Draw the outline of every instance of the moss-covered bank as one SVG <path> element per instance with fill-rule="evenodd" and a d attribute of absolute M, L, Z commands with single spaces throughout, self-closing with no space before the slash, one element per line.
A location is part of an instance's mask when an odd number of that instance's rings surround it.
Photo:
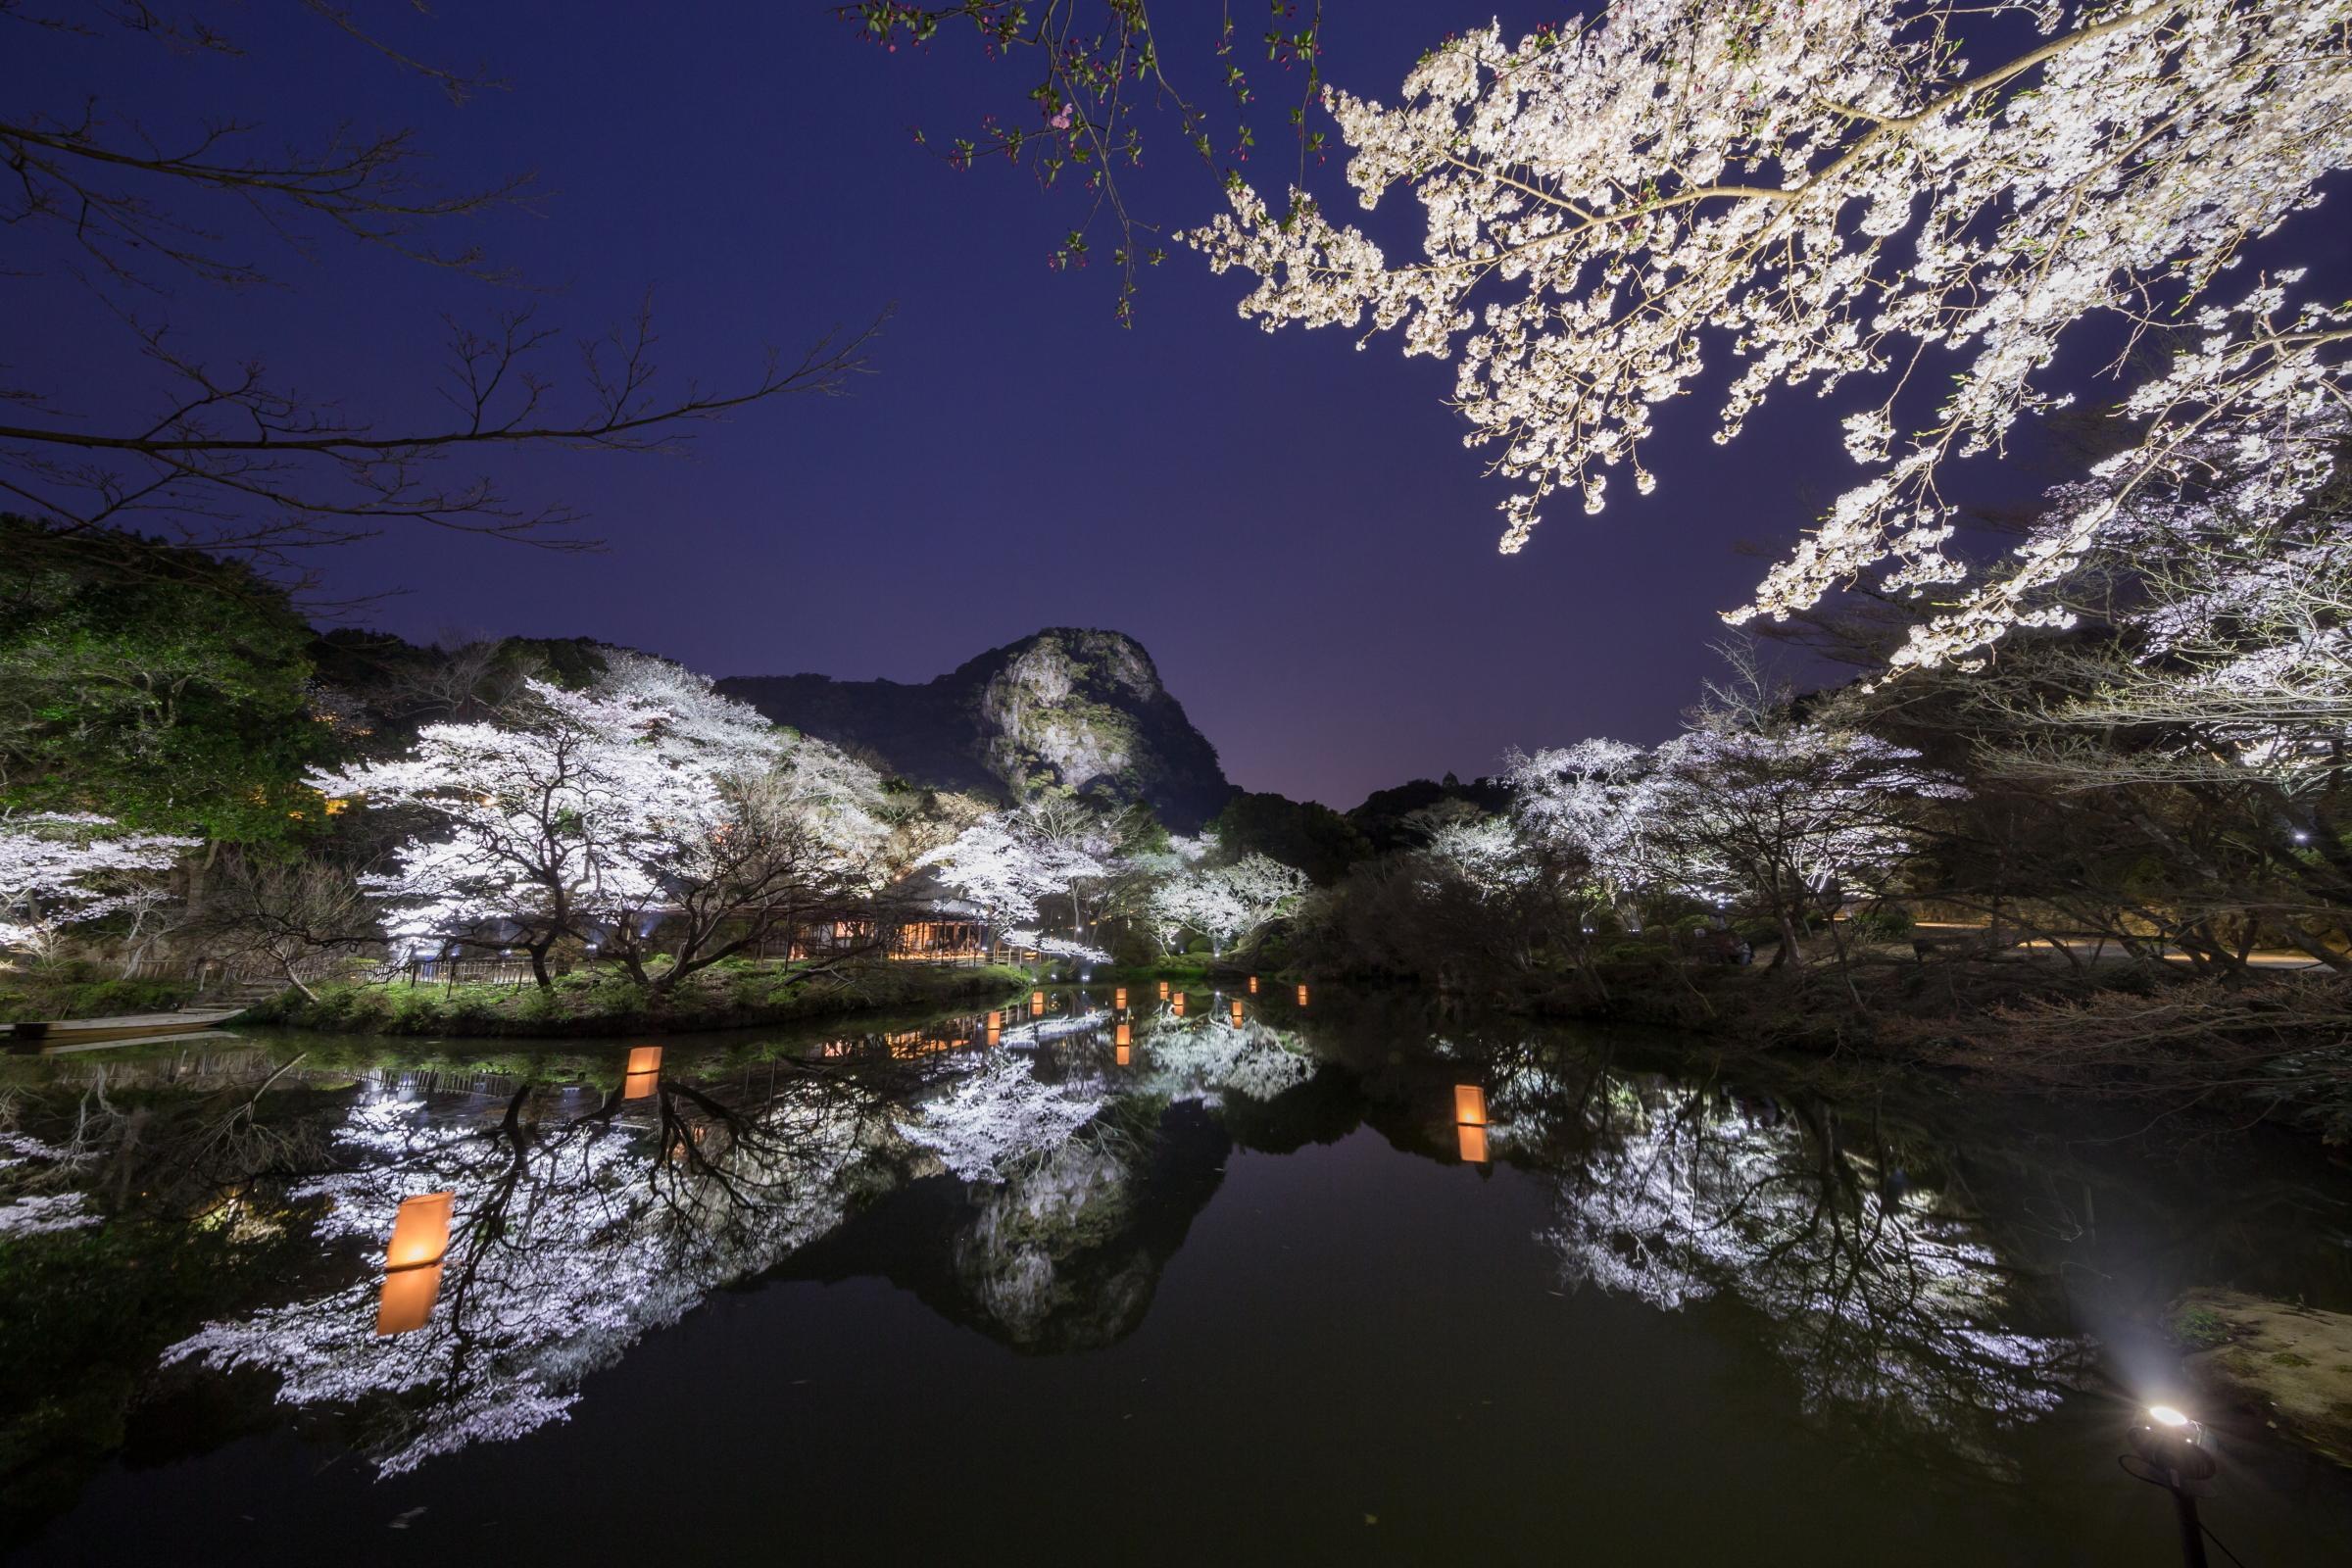
<path fill-rule="evenodd" d="M 41 968 L 0 970 L 0 1023 L 101 1017 L 171 1010 L 184 1004 L 197 991 L 191 982 L 147 978 L 124 979 L 105 973 L 91 964 L 70 963 Z"/>
<path fill-rule="evenodd" d="M 951 968 L 899 962 L 810 972 L 803 966 L 745 962 L 716 964 L 686 979 L 666 995 L 637 984 L 616 970 L 599 967 L 558 977 L 553 988 L 353 983 L 320 986 L 314 1001 L 292 990 L 248 1011 L 238 1022 L 282 1024 L 326 1032 L 470 1037 L 555 1037 L 705 1031 L 815 1020 L 877 1011 L 910 1010 L 999 998 L 1031 982 L 1026 972 L 1010 967 Z"/>

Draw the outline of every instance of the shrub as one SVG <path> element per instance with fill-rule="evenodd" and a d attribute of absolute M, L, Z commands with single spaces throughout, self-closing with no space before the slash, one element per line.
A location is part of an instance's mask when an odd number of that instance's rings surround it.
<path fill-rule="evenodd" d="M 1856 940 L 1864 942 L 1897 942 L 1907 940 L 1914 930 L 1915 922 L 1911 912 L 1903 906 L 1879 903 L 1848 917 L 1847 923 L 1850 935 Z"/>

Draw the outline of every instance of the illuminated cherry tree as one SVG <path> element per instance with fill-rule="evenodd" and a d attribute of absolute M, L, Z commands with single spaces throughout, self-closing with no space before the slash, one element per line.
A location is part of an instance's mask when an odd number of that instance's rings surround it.
<path fill-rule="evenodd" d="M 1051 896 L 1069 900 L 1073 932 L 1084 926 L 1083 885 L 1109 878 L 1117 844 L 1102 815 L 1078 803 L 1057 796 L 1042 796 L 1013 810 L 987 813 L 947 844 L 923 856 L 917 864 L 937 867 L 943 881 L 981 909 L 993 923 L 1005 927 L 1034 927 L 1040 920 L 1044 902 Z"/>
<path fill-rule="evenodd" d="M 1667 870 L 1652 833 L 1663 792 L 1650 755 L 1642 748 L 1609 739 L 1587 739 L 1569 747 L 1511 757 L 1506 776 L 1512 792 L 1512 816 L 1525 840 L 1541 852 L 1582 862 L 1601 902 L 1626 910 L 1638 922 L 1637 904 L 1658 888 Z"/>
<path fill-rule="evenodd" d="M 0 817 L 0 949 L 19 948 L 41 954 L 52 952 L 63 928 L 120 913 L 160 893 L 156 879 L 172 868 L 182 854 L 201 845 L 198 839 L 175 835 L 121 832 L 112 818 L 92 813 L 42 812 Z"/>
<path fill-rule="evenodd" d="M 1364 208 L 1402 188 L 1422 207 L 1421 257 L 1393 262 L 1366 232 L 1334 222 L 1303 189 L 1279 214 L 1239 178 L 1229 185 L 1231 212 L 1186 236 L 1214 269 L 1257 277 L 1241 310 L 1270 329 L 1290 322 L 1400 331 L 1406 353 L 1458 359 L 1453 400 L 1510 486 L 1502 550 L 1522 548 L 1548 498 L 1568 490 L 1597 513 L 1614 469 L 1647 493 L 1659 476 L 1642 459 L 1656 406 L 1699 390 L 1725 351 L 1740 365 L 1714 395 L 1724 442 L 1779 388 L 1876 383 L 1876 401 L 1844 418 L 1846 449 L 1867 472 L 1761 585 L 1744 614 L 1786 615 L 1874 569 L 1894 593 L 1941 601 L 1906 650 L 1914 663 L 1973 657 L 2022 619 L 2064 614 L 2030 599 L 2064 577 L 2118 514 L 2119 495 L 2089 499 L 1980 580 L 1948 550 L 1958 511 L 1943 492 L 1948 460 L 2000 450 L 2020 420 L 2065 403 L 2047 373 L 2072 328 L 2102 317 L 2121 329 L 2115 374 L 2134 375 L 2145 335 L 2192 324 L 2170 368 L 2125 394 L 2125 415 L 2148 423 L 2101 478 L 2123 495 L 2175 462 L 2185 439 L 2230 427 L 2254 444 L 2321 399 L 2352 318 L 2266 293 L 2218 310 L 2205 297 L 2249 243 L 2317 201 L 2321 177 L 2352 162 L 2352 4 L 2344 0 L 1811 0 L 1803 6 L 1707 7 L 1677 0 L 1618 0 L 1603 14 L 1510 42 L 1493 25 L 1439 44 L 1406 78 L 1396 105 L 1326 88 Z M 1990 65 L 1975 49 L 2006 30 L 2021 36 Z"/>
<path fill-rule="evenodd" d="M 1253 851 L 1224 864 L 1180 863 L 1153 886 L 1149 896 L 1149 908 L 1162 945 L 1173 949 L 1188 930 L 1205 936 L 1221 952 L 1295 904 L 1312 885 L 1304 873 Z"/>
<path fill-rule="evenodd" d="M 531 681 L 525 708 L 508 721 L 426 726 L 407 759 L 358 763 L 309 780 L 321 793 L 429 812 L 439 824 L 436 836 L 412 839 L 395 854 L 396 870 L 369 879 L 370 889 L 394 906 L 393 935 L 410 950 L 485 926 L 504 930 L 527 953 L 541 985 L 550 984 L 547 954 L 564 937 L 586 940 L 626 923 L 632 932 L 698 869 L 734 873 L 735 860 L 711 849 L 735 817 L 727 783 L 762 773 L 778 760 L 782 742 L 751 710 L 708 694 L 699 702 L 645 666 L 630 666 L 612 685 L 581 693 Z"/>

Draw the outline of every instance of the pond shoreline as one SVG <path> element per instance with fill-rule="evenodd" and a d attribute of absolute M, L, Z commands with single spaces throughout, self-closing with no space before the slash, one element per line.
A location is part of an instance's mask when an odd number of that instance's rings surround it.
<path fill-rule="evenodd" d="M 355 1035 L 558 1039 L 713 1032 L 924 1008 L 1007 996 L 1032 982 L 1026 971 L 1000 965 L 954 969 L 912 964 L 879 964 L 810 973 L 752 966 L 716 966 L 694 977 L 680 994 L 661 999 L 615 973 L 559 977 L 554 989 L 469 985 L 444 987 L 364 983 L 319 986 L 315 1000 L 293 990 L 252 1007 L 236 1021 Z"/>
<path fill-rule="evenodd" d="M 1682 1032 L 1734 1054 L 1822 1059 L 1892 1070 L 1928 1069 L 1994 1091 L 2065 1101 L 2140 1101 L 2162 1115 L 2199 1106 L 2253 1114 L 2330 1144 L 2352 1143 L 2352 1056 L 2339 1026 L 2348 1004 L 2342 978 L 2317 970 L 2272 975 L 2253 985 L 2180 973 L 2090 975 L 2026 963 L 1914 963 L 1873 955 L 1844 969 L 1825 960 L 1792 969 L 1650 963 L 1614 965 L 1484 988 L 1438 988 L 1442 1003 L 1544 1022 L 1631 1024 Z"/>

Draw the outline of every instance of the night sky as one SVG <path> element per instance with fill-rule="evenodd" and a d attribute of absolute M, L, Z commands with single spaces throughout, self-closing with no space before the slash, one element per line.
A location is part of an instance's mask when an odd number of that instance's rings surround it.
<path fill-rule="evenodd" d="M 1027 116 L 1028 61 L 989 64 L 966 35 L 891 55 L 862 43 L 818 1 L 658 7 L 573 3 L 447 8 L 429 24 L 381 7 L 400 43 L 512 79 L 460 108 L 291 7 L 229 8 L 221 18 L 252 50 L 243 60 L 185 59 L 116 36 L 0 52 L 0 88 L 63 115 L 91 83 L 161 129 L 223 105 L 266 117 L 263 136 L 312 139 L 338 121 L 417 127 L 439 180 L 465 185 L 535 169 L 547 193 L 536 210 L 480 225 L 492 255 L 542 286 L 542 319 L 595 332 L 655 288 L 666 377 L 719 382 L 753 372 L 763 343 L 793 351 L 822 329 L 897 310 L 852 398 L 770 404 L 699 433 L 690 458 L 544 455 L 501 468 L 526 496 L 582 504 L 605 552 L 563 556 L 437 533 L 406 532 L 320 557 L 330 593 L 404 590 L 365 618 L 401 634 L 587 635 L 650 649 L 715 675 L 804 672 L 919 681 L 1046 624 L 1107 626 L 1139 637 L 1239 785 L 1347 806 L 1404 778 L 1489 771 L 1503 752 L 1600 734 L 1661 740 L 1715 662 L 1708 646 L 1763 567 L 1734 546 L 1786 542 L 1851 477 L 1832 415 L 1804 391 L 1785 394 L 1729 448 L 1714 447 L 1705 397 L 1667 415 L 1649 457 L 1662 481 L 1646 500 L 1623 482 L 1598 519 L 1557 502 L 1525 555 L 1496 554 L 1501 494 L 1442 401 L 1452 368 L 1332 332 L 1264 334 L 1234 312 L 1242 287 L 1180 249 L 1146 279 L 1133 331 L 1117 327 L 1109 268 L 1055 274 L 1046 258 L 1078 207 L 1002 166 L 958 173 L 913 147 L 908 126 L 952 136 L 987 113 Z M 389 419 L 427 409 L 441 312 L 479 321 L 520 296 L 390 256 L 330 243 L 316 264 L 272 253 L 287 287 L 232 295 L 189 283 L 170 309 L 187 339 L 225 359 L 261 354 L 277 373 Z M 124 334 L 61 269 L 8 283 L 10 360 L 85 412 L 143 406 Z M 1496 14 L 1494 0 L 1336 0 L 1326 24 L 1326 75 L 1387 99 L 1424 47 Z M 1175 227 L 1209 216 L 1216 184 L 1165 122 L 1129 193 L 1144 216 Z M 1160 7 L 1172 76 L 1200 100 L 1218 104 L 1208 51 L 1215 6 Z M 1276 186 L 1297 162 L 1276 101 L 1260 111 L 1253 179 Z M 1411 235 L 1411 205 L 1396 198 L 1384 236 Z M 1338 155 L 1315 177 L 1348 208 Z M 1287 96 L 1297 85 L 1261 60 L 1244 63 Z M 1502 7 L 1513 32 L 1553 9 Z"/>

